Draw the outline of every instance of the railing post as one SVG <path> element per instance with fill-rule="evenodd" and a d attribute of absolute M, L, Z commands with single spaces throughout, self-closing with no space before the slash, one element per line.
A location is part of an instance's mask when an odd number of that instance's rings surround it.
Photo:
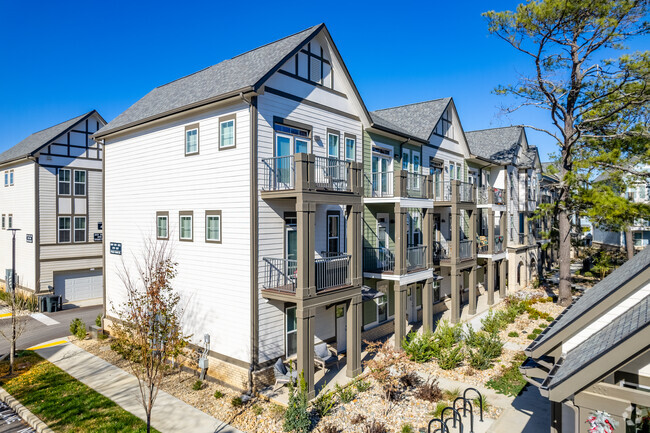
<path fill-rule="evenodd" d="M 315 239 L 314 231 L 315 221 L 315 204 L 303 201 L 299 198 L 296 204 L 298 251 L 297 252 L 297 284 L 296 293 L 299 298 L 307 298 L 316 294 L 315 268 L 315 255 L 314 251 Z"/>
<path fill-rule="evenodd" d="M 297 190 L 305 190 L 309 189 L 308 161 L 309 154 L 299 153 L 293 156 L 294 161 L 293 162 L 294 166 L 293 168 L 295 176 L 295 184 L 294 188 Z"/>
<path fill-rule="evenodd" d="M 496 203 L 495 199 L 494 188 L 489 186 L 487 186 L 488 190 L 488 204 L 494 204 Z"/>
<path fill-rule="evenodd" d="M 360 286 L 362 281 L 362 245 L 361 224 L 362 206 L 357 204 L 353 205 L 348 205 L 346 210 L 347 216 L 347 241 L 348 249 L 347 254 L 350 255 L 349 273 L 350 283 L 354 286 Z"/>
<path fill-rule="evenodd" d="M 425 251 L 425 268 L 429 269 L 434 266 L 433 261 L 433 241 L 434 237 L 433 228 L 433 208 L 428 208 L 424 210 L 423 233 L 423 241 L 426 248 Z"/>
<path fill-rule="evenodd" d="M 459 203 L 460 201 L 460 194 L 459 196 L 460 190 L 459 186 L 459 181 L 455 180 L 451 182 L 451 201 L 455 203 Z"/>
<path fill-rule="evenodd" d="M 433 176 L 431 175 L 425 175 L 424 180 L 425 191 L 424 198 L 430 199 L 434 199 L 433 192 Z"/>
<path fill-rule="evenodd" d="M 469 230 L 470 234 L 469 238 L 472 243 L 470 246 L 470 250 L 471 258 L 475 258 L 477 254 L 476 255 L 477 245 L 477 209 L 475 208 L 471 210 L 466 210 L 466 212 L 470 212 L 469 217 L 470 218 L 469 225 Z"/>
<path fill-rule="evenodd" d="M 316 184 L 315 163 L 316 159 L 314 154 L 307 154 L 304 172 L 305 179 L 308 179 L 306 189 L 311 190 L 316 190 Z"/>

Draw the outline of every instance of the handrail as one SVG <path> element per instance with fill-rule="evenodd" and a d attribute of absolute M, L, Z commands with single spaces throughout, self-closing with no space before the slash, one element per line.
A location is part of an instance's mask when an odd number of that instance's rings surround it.
<path fill-rule="evenodd" d="M 290 190 L 295 188 L 295 164 L 293 155 L 287 155 L 289 156 L 284 156 L 262 159 L 263 172 L 260 186 L 263 191 L 267 191 Z"/>
<path fill-rule="evenodd" d="M 395 260 L 393 252 L 389 249 L 385 247 L 376 248 L 368 247 L 364 247 L 364 269 L 368 272 L 375 272 L 379 273 L 388 272 L 394 272 Z"/>
<path fill-rule="evenodd" d="M 407 271 L 424 268 L 426 267 L 426 246 L 421 245 L 419 246 L 413 246 L 407 248 Z"/>
<path fill-rule="evenodd" d="M 344 286 L 350 284 L 350 264 L 351 256 L 343 253 L 337 255 L 331 252 L 329 257 L 324 257 L 315 259 L 316 290 L 318 291 L 336 287 Z"/>
<path fill-rule="evenodd" d="M 391 170 L 386 172 L 378 172 L 370 173 L 369 178 L 366 183 L 366 196 L 371 197 L 393 197 L 394 193 L 393 183 L 394 181 L 394 174 Z"/>
<path fill-rule="evenodd" d="M 314 183 L 317 189 L 323 189 L 337 191 L 350 191 L 350 181 L 349 177 L 351 162 L 329 157 L 314 156 Z"/>

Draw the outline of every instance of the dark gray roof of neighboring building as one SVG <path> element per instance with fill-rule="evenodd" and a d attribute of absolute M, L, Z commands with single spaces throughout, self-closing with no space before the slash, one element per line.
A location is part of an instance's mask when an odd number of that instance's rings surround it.
<path fill-rule="evenodd" d="M 0 154 L 0 164 L 12 161 L 26 157 L 37 151 L 42 147 L 70 129 L 78 122 L 94 113 L 95 109 L 89 112 L 63 122 L 32 134 L 4 152 Z"/>
<path fill-rule="evenodd" d="M 370 114 L 373 124 L 410 136 L 411 136 L 427 142 L 444 111 L 452 99 L 449 97 L 439 99 L 406 105 L 378 110 L 370 112 Z"/>
<path fill-rule="evenodd" d="M 645 298 L 599 331 L 592 335 L 572 350 L 567 353 L 562 363 L 555 368 L 548 377 L 542 387 L 551 388 L 561 383 L 577 372 L 587 367 L 590 363 L 609 351 L 613 350 L 621 343 L 629 338 L 633 337 L 636 333 L 650 325 L 650 295 Z M 643 350 L 643 345 L 650 346 L 650 341 L 639 341 L 639 350 Z"/>
<path fill-rule="evenodd" d="M 100 136 L 123 129 L 128 126 L 144 122 L 204 101 L 209 101 L 221 96 L 256 86 L 268 73 L 280 64 L 284 59 L 318 31 L 324 27 L 323 23 L 247 52 L 161 86 L 155 88 L 97 132 L 95 136 Z"/>
<path fill-rule="evenodd" d="M 578 318 L 601 302 L 640 273 L 650 266 L 650 248 L 645 248 L 600 282 L 590 289 L 586 291 L 584 295 L 568 307 L 559 318 L 550 324 L 538 338 L 530 344 L 527 350 L 532 350 L 545 342 L 562 330 L 570 325 Z"/>
<path fill-rule="evenodd" d="M 555 162 L 542 162 L 541 164 L 542 170 L 542 174 L 545 176 L 552 178 L 556 180 L 560 180 L 557 174 L 557 166 Z M 553 173 L 549 172 L 551 168 L 554 168 Z"/>
<path fill-rule="evenodd" d="M 488 159 L 501 164 L 514 163 L 523 130 L 523 126 L 510 126 L 505 127 L 471 131 L 465 133 L 472 154 Z"/>
<path fill-rule="evenodd" d="M 532 167 L 534 167 L 536 158 L 538 154 L 538 151 L 536 146 L 529 146 L 527 151 L 526 151 L 522 153 L 522 157 L 519 162 L 521 166 Z"/>

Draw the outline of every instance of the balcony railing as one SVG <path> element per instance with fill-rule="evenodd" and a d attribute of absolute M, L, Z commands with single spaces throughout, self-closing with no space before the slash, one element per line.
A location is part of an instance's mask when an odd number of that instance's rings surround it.
<path fill-rule="evenodd" d="M 493 188 L 494 200 L 494 204 L 501 205 L 505 205 L 505 190 L 500 188 Z"/>
<path fill-rule="evenodd" d="M 336 191 L 350 191 L 350 186 L 349 177 L 351 162 L 328 157 L 315 156 L 314 167 L 314 182 L 317 189 L 322 189 Z"/>
<path fill-rule="evenodd" d="M 407 271 L 411 271 L 417 269 L 422 269 L 426 268 L 426 246 L 419 246 L 407 247 Z"/>
<path fill-rule="evenodd" d="M 294 155 L 279 157 L 262 159 L 263 173 L 260 184 L 262 191 L 274 191 L 291 190 L 295 188 L 295 168 Z"/>
<path fill-rule="evenodd" d="M 445 241 L 437 242 L 439 241 L 433 241 L 433 254 L 434 264 L 439 264 L 441 260 L 450 259 L 450 250 L 447 242 Z"/>
<path fill-rule="evenodd" d="M 489 201 L 489 187 L 485 186 L 477 188 L 477 204 L 481 205 L 485 205 L 490 204 Z"/>
<path fill-rule="evenodd" d="M 434 179 L 433 186 L 433 192 L 434 200 L 437 201 L 449 202 L 452 200 L 451 195 L 451 181 L 440 181 L 436 182 Z"/>
<path fill-rule="evenodd" d="M 464 182 L 459 182 L 458 186 L 459 202 L 475 202 L 474 193 L 474 185 L 470 183 Z"/>
<path fill-rule="evenodd" d="M 472 246 L 473 248 L 473 241 L 471 240 L 461 240 L 459 244 L 459 258 L 461 259 L 465 259 L 473 257 Z"/>
<path fill-rule="evenodd" d="M 488 236 L 486 235 L 480 235 L 482 236 L 477 236 L 477 252 L 480 254 L 487 254 L 489 251 L 489 245 Z"/>
<path fill-rule="evenodd" d="M 337 287 L 350 285 L 350 262 L 351 256 L 344 254 L 337 253 L 335 254 L 329 254 L 325 257 L 315 259 L 315 270 L 316 290 L 319 291 Z M 264 275 L 262 280 L 262 284 L 264 289 L 290 293 L 296 293 L 298 265 L 297 260 L 274 258 L 264 258 Z"/>
<path fill-rule="evenodd" d="M 390 172 L 371 173 L 369 177 L 366 181 L 365 193 L 367 197 L 392 197 L 394 189 L 393 190 L 394 174 L 391 170 Z"/>
<path fill-rule="evenodd" d="M 307 154 L 297 154 L 293 155 L 262 159 L 262 177 L 260 184 L 261 191 L 280 191 L 291 190 L 299 188 L 343 192 L 353 192 L 353 183 L 357 183 L 352 178 L 352 163 L 334 158 L 324 157 Z M 359 167 L 355 167 L 355 175 Z"/>
<path fill-rule="evenodd" d="M 477 204 L 482 205 L 492 204 L 501 205 L 505 205 L 505 197 L 503 189 L 488 186 L 485 186 L 477 188 Z"/>
<path fill-rule="evenodd" d="M 394 255 L 388 248 L 382 247 L 380 248 L 364 248 L 364 270 L 367 272 L 375 273 L 394 272 L 395 262 Z"/>
<path fill-rule="evenodd" d="M 406 178 L 406 193 L 407 197 L 416 198 L 427 198 L 427 193 L 426 176 L 421 174 L 408 172 Z"/>

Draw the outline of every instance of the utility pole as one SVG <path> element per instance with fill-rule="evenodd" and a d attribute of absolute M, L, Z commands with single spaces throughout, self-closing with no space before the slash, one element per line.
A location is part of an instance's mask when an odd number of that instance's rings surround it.
<path fill-rule="evenodd" d="M 8 230 L 12 231 L 12 258 L 11 281 L 12 302 L 11 309 L 12 331 L 10 354 L 10 370 L 9 375 L 13 374 L 16 343 L 16 281 L 15 260 L 16 238 L 16 232 L 21 229 L 11 228 Z"/>

